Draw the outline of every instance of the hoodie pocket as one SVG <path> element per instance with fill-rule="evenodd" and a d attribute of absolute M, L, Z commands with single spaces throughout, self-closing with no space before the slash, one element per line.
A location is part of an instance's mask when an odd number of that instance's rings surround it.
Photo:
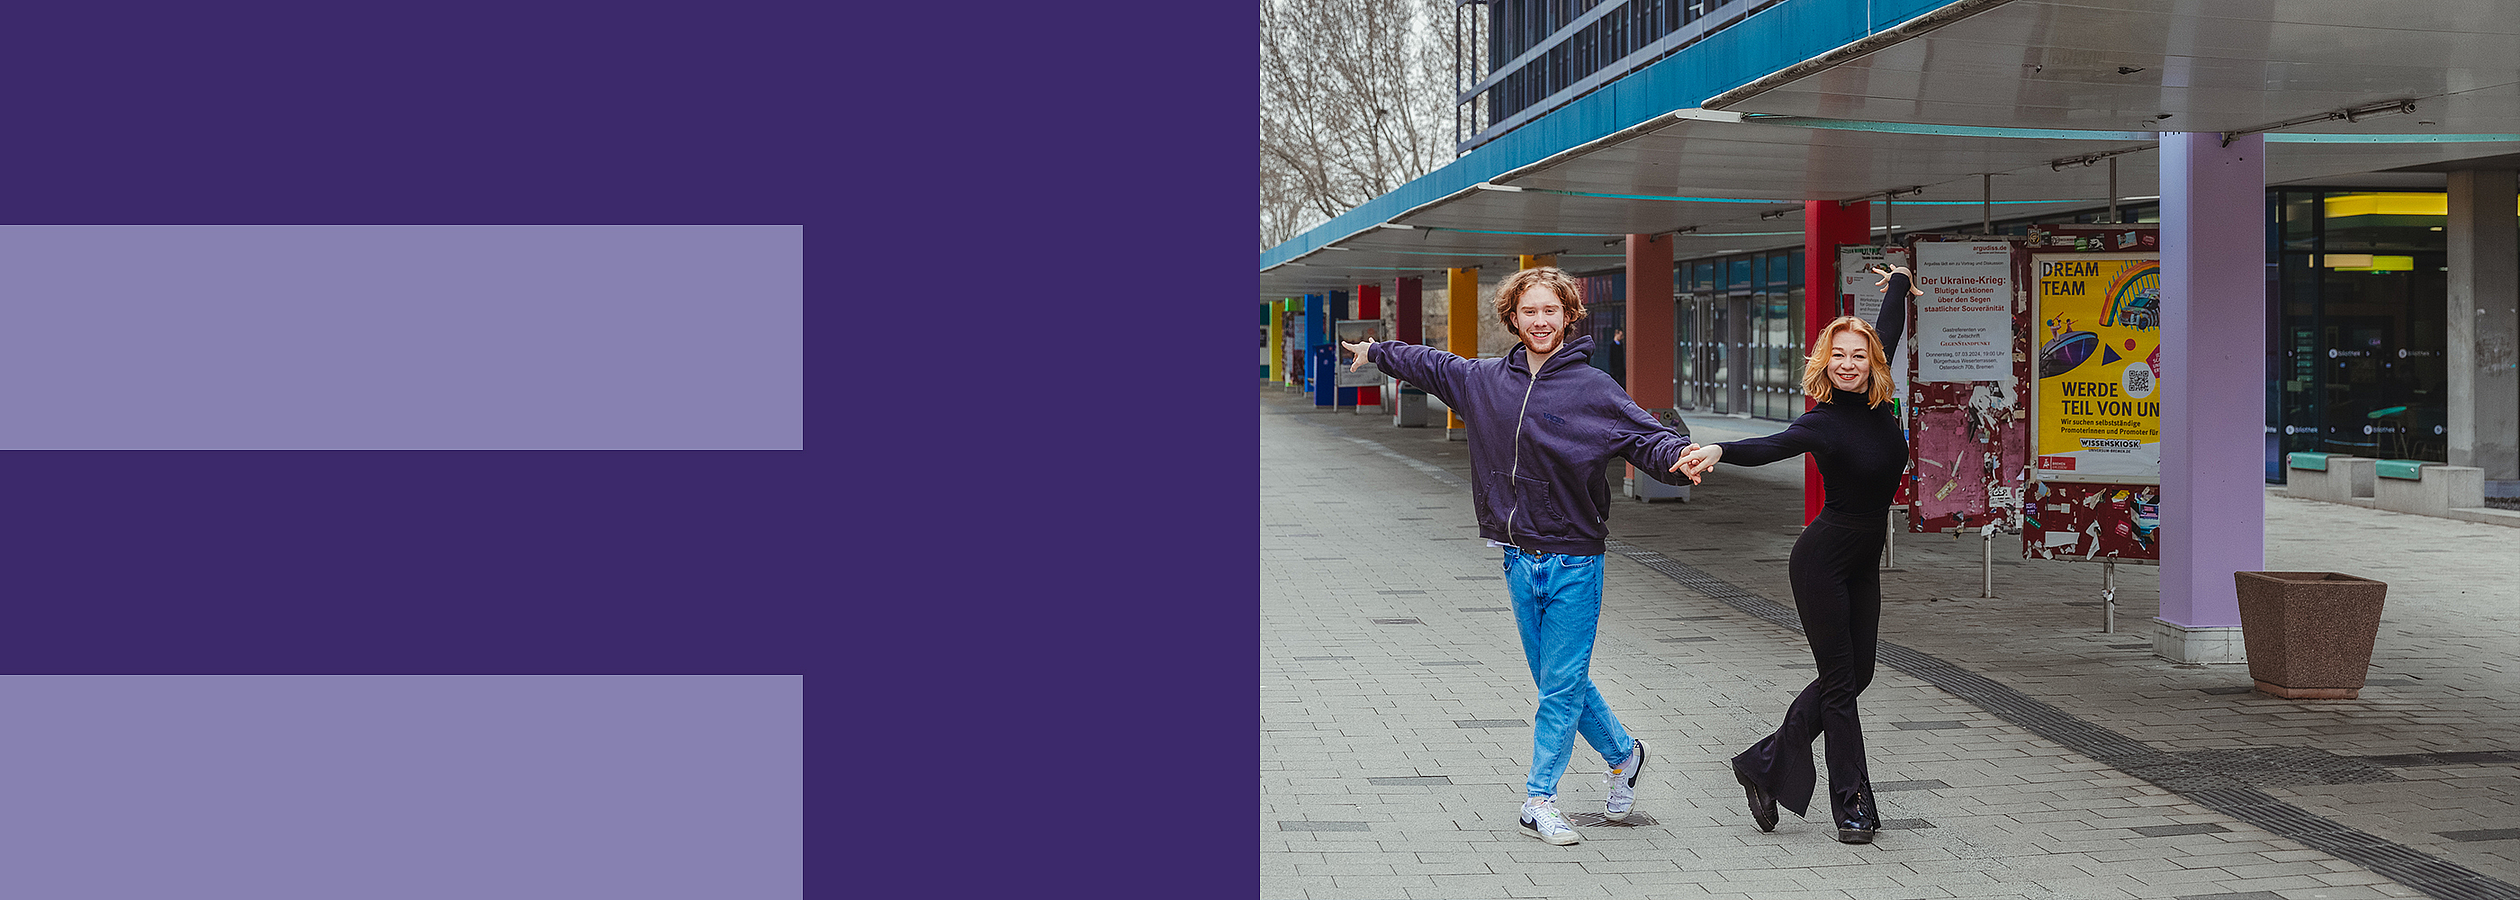
<path fill-rule="evenodd" d="M 1565 512 L 1566 506 L 1552 482 L 1518 474 L 1514 479 L 1513 503 L 1509 506 L 1513 533 L 1518 536 L 1561 538 L 1568 536 L 1568 519 Z"/>

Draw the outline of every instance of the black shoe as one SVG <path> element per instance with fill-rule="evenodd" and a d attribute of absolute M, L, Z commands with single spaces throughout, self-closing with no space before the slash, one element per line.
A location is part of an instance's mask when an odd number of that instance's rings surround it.
<path fill-rule="evenodd" d="M 1760 832 L 1772 832 L 1779 821 L 1776 801 L 1770 793 L 1755 783 L 1736 768 L 1736 780 L 1745 788 L 1748 805 Z"/>
<path fill-rule="evenodd" d="M 1858 791 L 1854 800 L 1840 816 L 1837 825 L 1839 842 L 1849 844 L 1866 844 L 1871 843 L 1880 827 L 1880 820 L 1872 805 L 1868 792 Z"/>

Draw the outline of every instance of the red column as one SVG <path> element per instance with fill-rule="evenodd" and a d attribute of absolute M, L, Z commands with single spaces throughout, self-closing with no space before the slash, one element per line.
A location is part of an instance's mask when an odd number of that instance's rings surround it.
<path fill-rule="evenodd" d="M 1872 243 L 1870 201 L 1842 205 L 1835 200 L 1806 201 L 1804 213 L 1805 284 L 1803 345 L 1807 353 L 1823 326 L 1837 317 L 1840 301 L 1837 290 L 1836 258 L 1838 245 Z M 1814 460 L 1805 456 L 1804 518 L 1807 523 L 1818 515 L 1825 497 L 1822 479 Z M 1806 410 L 1817 404 L 1806 397 Z"/>
<path fill-rule="evenodd" d="M 1414 344 L 1424 344 L 1423 322 L 1422 277 L 1400 277 L 1395 295 L 1395 329 L 1392 339 Z"/>
<path fill-rule="evenodd" d="M 1376 319 L 1381 316 L 1379 284 L 1361 284 L 1356 286 L 1354 316 L 1359 319 Z M 1380 405 L 1379 387 L 1359 387 L 1355 402 L 1359 407 Z M 1379 335 L 1376 339 L 1391 339 L 1391 335 Z"/>
<path fill-rule="evenodd" d="M 1674 237 L 1668 234 L 1657 236 L 1630 234 L 1624 239 L 1627 295 L 1625 330 L 1625 368 L 1628 392 L 1638 405 L 1649 410 L 1676 407 L 1674 388 L 1674 350 L 1676 343 L 1676 311 L 1673 292 Z M 1634 466 L 1629 466 L 1629 476 L 1634 477 Z"/>
<path fill-rule="evenodd" d="M 1625 242 L 1627 300 L 1625 369 L 1629 393 L 1639 405 L 1648 409 L 1676 407 L 1673 385 L 1676 320 L 1673 292 L 1674 237 L 1668 235 L 1652 236 L 1629 234 Z"/>

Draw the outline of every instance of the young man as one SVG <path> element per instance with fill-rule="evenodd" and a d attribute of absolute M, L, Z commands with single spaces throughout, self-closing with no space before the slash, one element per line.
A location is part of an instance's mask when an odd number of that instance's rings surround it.
<path fill-rule="evenodd" d="M 1633 808 L 1635 783 L 1646 758 L 1646 744 L 1629 735 L 1590 679 L 1589 668 L 1600 613 L 1608 495 L 1604 467 L 1622 457 L 1651 477 L 1677 484 L 1683 478 L 1670 472 L 1691 440 L 1667 429 L 1642 410 L 1609 375 L 1585 362 L 1594 342 L 1589 336 L 1566 337 L 1586 313 L 1577 281 L 1554 267 L 1519 270 L 1499 285 L 1493 310 L 1521 342 L 1503 359 L 1472 359 L 1401 342 L 1345 343 L 1357 357 L 1435 395 L 1468 423 L 1474 504 L 1481 535 L 1503 550 L 1503 567 L 1527 661 L 1538 688 L 1533 758 L 1519 824 L 1523 832 L 1561 846 L 1582 839 L 1553 804 L 1577 732 L 1611 764 L 1607 819 L 1624 819 Z"/>

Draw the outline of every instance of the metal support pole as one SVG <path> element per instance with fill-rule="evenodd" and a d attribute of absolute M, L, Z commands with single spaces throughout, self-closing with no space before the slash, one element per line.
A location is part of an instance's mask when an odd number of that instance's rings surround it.
<path fill-rule="evenodd" d="M 1892 518 L 1892 522 L 1886 533 L 1884 552 L 1881 564 L 1883 570 L 1893 569 L 1895 565 L 1895 537 L 1898 532 L 1895 519 L 1897 514 L 1895 510 L 1886 515 Z"/>
<path fill-rule="evenodd" d="M 2116 607 L 2115 601 L 2114 568 L 2115 562 L 2113 558 L 2103 561 L 2104 584 L 2102 593 L 2104 609 L 2104 633 L 2115 633 L 2114 622 Z"/>
<path fill-rule="evenodd" d="M 1992 591 L 1992 537 L 1995 527 L 1991 523 L 1981 529 L 1982 541 L 1982 562 L 1983 574 L 1982 599 L 1991 599 L 1995 597 Z"/>
<path fill-rule="evenodd" d="M 2111 156 L 2108 160 L 2108 210 L 2109 222 L 2113 224 L 2121 222 L 2118 206 L 2119 193 L 2117 176 L 2118 172 L 2117 157 Z"/>
<path fill-rule="evenodd" d="M 1895 196 L 1884 196 L 1883 205 L 1885 220 L 1885 232 L 1884 245 L 1893 244 L 1895 237 Z"/>
<path fill-rule="evenodd" d="M 1991 173 L 1983 173 L 1982 178 L 1982 229 L 1984 234 L 1993 235 L 1991 220 Z"/>

